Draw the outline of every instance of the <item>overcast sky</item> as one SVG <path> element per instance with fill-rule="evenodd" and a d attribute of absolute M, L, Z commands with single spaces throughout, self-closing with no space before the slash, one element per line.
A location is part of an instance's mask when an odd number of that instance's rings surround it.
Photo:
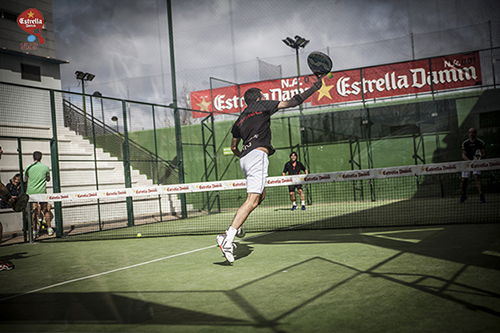
<path fill-rule="evenodd" d="M 364 66 L 386 62 L 411 59 L 411 43 L 409 37 L 411 33 L 425 37 L 427 33 L 443 31 L 442 40 L 431 41 L 430 46 L 420 45 L 415 58 L 426 56 L 426 51 L 446 52 L 447 48 L 434 49 L 440 43 L 454 45 L 459 48 L 465 43 L 473 44 L 474 38 L 469 36 L 474 29 L 463 32 L 459 28 L 474 26 L 484 30 L 489 20 L 500 22 L 500 1 L 494 0 L 301 0 L 172 0 L 175 59 L 178 91 L 209 89 L 210 77 L 244 83 L 258 80 L 257 58 L 273 65 L 281 66 L 283 77 L 296 75 L 295 53 L 280 40 L 300 34 L 311 41 L 300 55 L 302 74 L 309 74 L 304 62 L 308 53 L 317 50 L 330 53 L 336 64 L 336 69 Z M 162 103 L 171 102 L 170 58 L 166 0 L 90 0 L 84 1 L 52 0 L 53 8 L 57 58 L 71 62 L 61 66 L 63 90 L 81 91 L 73 73 L 78 70 L 95 74 L 96 78 L 88 84 L 87 92 L 98 90 L 107 96 Z M 456 33 L 445 35 L 450 28 Z M 499 36 L 493 35 L 497 45 Z"/>

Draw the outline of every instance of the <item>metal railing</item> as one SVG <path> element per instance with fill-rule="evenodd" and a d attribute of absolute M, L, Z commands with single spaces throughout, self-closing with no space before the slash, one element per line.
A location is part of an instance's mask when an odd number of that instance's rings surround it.
<path fill-rule="evenodd" d="M 94 143 L 100 148 L 123 161 L 123 149 L 122 145 L 125 140 L 125 136 L 121 133 L 89 114 L 84 113 L 82 109 L 65 99 L 63 100 L 64 126 Z M 178 171 L 176 166 L 170 162 L 160 157 L 155 153 L 151 151 L 134 141 L 129 139 L 128 142 L 129 146 L 131 166 L 148 176 L 155 184 L 174 184 L 178 183 Z"/>

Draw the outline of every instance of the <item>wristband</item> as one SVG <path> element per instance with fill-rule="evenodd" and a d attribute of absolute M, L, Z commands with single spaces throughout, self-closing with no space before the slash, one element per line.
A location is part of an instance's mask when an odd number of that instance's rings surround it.
<path fill-rule="evenodd" d="M 294 95 L 292 99 L 294 99 L 298 104 L 302 104 L 304 100 L 303 99 L 299 94 L 295 94 L 297 95 Z"/>

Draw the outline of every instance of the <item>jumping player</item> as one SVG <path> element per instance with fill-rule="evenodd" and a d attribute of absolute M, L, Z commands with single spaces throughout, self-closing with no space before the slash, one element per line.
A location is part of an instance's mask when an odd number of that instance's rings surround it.
<path fill-rule="evenodd" d="M 265 100 L 262 91 L 257 88 L 249 88 L 243 96 L 247 107 L 241 114 L 232 127 L 232 137 L 231 147 L 233 154 L 240 158 L 240 166 L 247 183 L 247 199 L 237 211 L 231 225 L 225 233 L 216 237 L 217 243 L 229 263 L 234 262 L 233 249 L 234 245 L 233 241 L 237 232 L 249 215 L 265 198 L 265 180 L 268 175 L 269 156 L 274 154 L 275 150 L 271 144 L 270 117 L 280 109 L 295 107 L 301 104 L 322 86 L 322 80 L 317 80 L 309 89 L 293 96 L 290 100 L 282 101 Z M 244 141 L 240 152 L 238 146 L 240 141 Z"/>

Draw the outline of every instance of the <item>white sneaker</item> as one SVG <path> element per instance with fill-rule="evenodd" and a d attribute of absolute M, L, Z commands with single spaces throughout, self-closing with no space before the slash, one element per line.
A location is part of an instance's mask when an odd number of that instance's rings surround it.
<path fill-rule="evenodd" d="M 48 230 L 48 235 L 51 236 L 54 234 L 54 230 L 52 228 L 48 228 L 47 232 Z"/>
<path fill-rule="evenodd" d="M 234 263 L 233 248 L 236 248 L 236 244 L 226 241 L 226 235 L 227 234 L 217 235 L 216 240 L 218 245 L 226 259 L 229 263 Z"/>
<path fill-rule="evenodd" d="M 33 234 L 33 239 L 35 239 L 39 237 L 39 235 L 38 231 L 35 231 L 34 229 Z"/>

